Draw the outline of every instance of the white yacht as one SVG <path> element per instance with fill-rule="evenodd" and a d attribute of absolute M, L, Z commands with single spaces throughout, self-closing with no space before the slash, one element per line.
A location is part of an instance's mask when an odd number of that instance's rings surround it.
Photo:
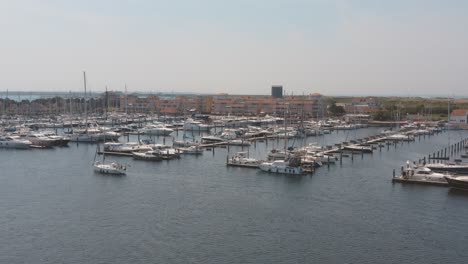
<path fill-rule="evenodd" d="M 260 164 L 259 168 L 263 171 L 275 173 L 286 174 L 295 174 L 299 175 L 304 173 L 302 168 L 298 166 L 290 166 L 290 165 L 289 161 L 279 160 L 275 160 L 277 161 L 269 162 L 264 162 Z"/>
<path fill-rule="evenodd" d="M 179 158 L 181 153 L 181 151 L 173 148 L 167 145 L 159 144 L 153 144 L 149 146 L 151 146 L 153 150 L 159 151 L 160 155 L 161 155 L 162 159 L 168 159 Z"/>
<path fill-rule="evenodd" d="M 259 167 L 259 166 L 262 162 L 262 161 L 252 158 L 248 158 L 247 155 L 249 153 L 245 152 L 237 152 L 235 156 L 232 157 L 227 160 L 227 165 L 234 166 L 254 167 Z"/>
<path fill-rule="evenodd" d="M 54 140 L 54 144 L 57 146 L 67 146 L 70 140 L 70 138 L 69 137 L 57 135 L 55 132 L 51 131 L 46 131 L 42 132 L 43 135 L 53 140 Z"/>
<path fill-rule="evenodd" d="M 32 143 L 28 140 L 23 140 L 8 136 L 0 136 L 0 148 L 6 148 L 21 149 L 25 149 L 29 148 Z"/>
<path fill-rule="evenodd" d="M 149 150 L 151 151 L 139 152 L 133 152 L 133 157 L 134 159 L 152 161 L 158 161 L 162 160 L 162 157 L 160 151 L 156 150 Z"/>
<path fill-rule="evenodd" d="M 392 134 L 394 135 L 390 135 L 385 139 L 392 141 L 414 141 L 415 139 L 413 135 L 397 134 Z"/>
<path fill-rule="evenodd" d="M 196 131 L 205 131 L 203 132 L 209 131 L 212 127 L 212 126 L 205 124 L 201 123 L 200 121 L 196 121 L 192 119 L 187 119 L 184 124 L 183 128 L 185 129 L 183 130 Z"/>
<path fill-rule="evenodd" d="M 447 181 L 450 187 L 453 188 L 466 191 L 468 190 L 468 176 L 446 176 L 445 178 Z"/>
<path fill-rule="evenodd" d="M 406 181 L 410 182 L 433 183 L 440 183 L 444 184 L 448 183 L 445 177 L 451 175 L 447 173 L 441 173 L 435 172 L 430 169 L 426 167 L 416 165 L 408 161 L 407 162 L 406 167 L 402 171 L 401 176 L 395 176 L 394 179 L 402 182 Z"/>
<path fill-rule="evenodd" d="M 221 132 L 220 137 L 221 138 L 227 140 L 233 140 L 237 138 L 237 134 L 235 129 L 223 129 L 225 130 Z"/>
<path fill-rule="evenodd" d="M 109 152 L 128 153 L 146 151 L 153 149 L 148 145 L 143 145 L 136 142 L 129 142 L 125 143 L 115 142 L 106 142 L 108 143 L 104 143 L 104 151 Z"/>
<path fill-rule="evenodd" d="M 179 148 L 179 150 L 183 152 L 183 154 L 192 154 L 196 155 L 203 154 L 203 149 L 197 146 L 188 146 L 190 147 L 183 148 Z"/>
<path fill-rule="evenodd" d="M 190 141 L 186 141 L 176 140 L 177 141 L 173 141 L 173 147 L 183 147 L 198 146 L 199 144 L 200 143 Z"/>
<path fill-rule="evenodd" d="M 251 146 L 251 143 L 249 141 L 245 141 L 240 139 L 236 139 L 228 141 L 228 144 L 234 146 Z"/>
<path fill-rule="evenodd" d="M 70 141 L 75 142 L 87 142 L 89 143 L 107 141 L 105 140 L 113 141 L 117 141 L 120 136 L 120 134 L 115 132 L 109 131 L 103 131 L 97 128 L 88 128 L 90 129 L 79 130 L 75 130 L 73 134 L 71 135 L 70 136 Z"/>
<path fill-rule="evenodd" d="M 174 130 L 162 124 L 152 124 L 146 126 L 139 131 L 143 133 L 143 134 L 161 136 L 167 136 L 174 132 Z"/>
<path fill-rule="evenodd" d="M 209 135 L 211 136 L 207 136 L 201 137 L 201 139 L 202 143 L 207 144 L 213 143 L 217 143 L 224 142 L 225 140 L 217 136 Z"/>
<path fill-rule="evenodd" d="M 39 133 L 31 133 L 27 135 L 24 138 L 30 141 L 33 145 L 45 147 L 51 147 L 56 145 L 56 140 L 52 139 L 48 137 L 43 134 Z"/>
<path fill-rule="evenodd" d="M 338 159 L 332 155 L 328 155 L 321 153 L 316 153 L 314 156 L 316 157 L 318 161 L 319 161 L 323 164 L 335 164 L 335 163 Z"/>
<path fill-rule="evenodd" d="M 318 157 L 310 154 L 307 154 L 301 157 L 301 163 L 302 165 L 306 165 L 314 167 L 319 167 L 323 166 L 323 163 L 321 162 L 321 158 Z"/>
<path fill-rule="evenodd" d="M 272 149 L 267 155 L 267 159 L 271 161 L 274 160 L 282 160 L 286 159 L 288 155 L 289 154 L 284 151 L 275 149 Z"/>
<path fill-rule="evenodd" d="M 449 162 L 447 163 L 434 163 L 426 164 L 425 167 L 431 170 L 438 172 L 447 172 L 461 174 L 468 174 L 468 163 L 453 162 Z"/>

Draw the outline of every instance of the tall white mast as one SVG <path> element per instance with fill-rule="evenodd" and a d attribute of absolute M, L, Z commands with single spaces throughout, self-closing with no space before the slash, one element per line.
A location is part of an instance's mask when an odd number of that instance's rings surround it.
<path fill-rule="evenodd" d="M 88 127 L 88 122 L 87 107 L 87 103 L 86 98 L 87 100 L 86 87 L 87 87 L 86 84 L 86 73 L 87 72 L 83 71 L 84 83 L 84 99 L 85 121 L 85 126 L 86 132 Z"/>
<path fill-rule="evenodd" d="M 109 105 L 108 90 L 106 85 L 105 96 L 105 118 L 107 121 L 108 117 L 108 107 Z"/>
<path fill-rule="evenodd" d="M 450 113 L 451 115 L 450 110 L 450 96 L 448 96 L 448 116 L 447 114 L 448 118 L 447 126 L 448 140 L 448 147 L 450 150 Z"/>
<path fill-rule="evenodd" d="M 128 108 L 127 93 L 127 86 L 125 83 L 125 113 L 127 118 L 128 112 Z"/>
<path fill-rule="evenodd" d="M 288 107 L 286 108 L 285 106 L 284 112 L 284 146 L 285 156 L 287 152 L 288 137 L 287 132 L 287 124 L 286 119 L 287 121 L 287 115 L 289 108 L 289 103 L 284 103 L 286 104 L 284 105 Z"/>

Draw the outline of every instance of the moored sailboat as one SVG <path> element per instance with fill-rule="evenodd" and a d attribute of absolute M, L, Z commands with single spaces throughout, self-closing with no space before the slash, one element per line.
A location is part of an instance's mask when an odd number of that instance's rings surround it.
<path fill-rule="evenodd" d="M 108 174 L 121 175 L 125 175 L 126 173 L 126 166 L 120 164 L 116 162 L 107 163 L 104 163 L 104 159 L 103 161 L 96 161 L 93 166 L 94 166 L 94 171 L 99 173 Z"/>

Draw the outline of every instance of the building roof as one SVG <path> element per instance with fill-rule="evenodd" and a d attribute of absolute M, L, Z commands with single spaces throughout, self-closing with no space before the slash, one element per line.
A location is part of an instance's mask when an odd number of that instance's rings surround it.
<path fill-rule="evenodd" d="M 466 109 L 456 109 L 458 110 L 453 110 L 451 114 L 451 116 L 466 116 L 468 112 L 468 110 Z"/>

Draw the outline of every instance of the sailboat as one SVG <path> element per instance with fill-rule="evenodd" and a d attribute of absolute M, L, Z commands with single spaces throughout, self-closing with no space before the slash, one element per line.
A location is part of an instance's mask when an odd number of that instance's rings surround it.
<path fill-rule="evenodd" d="M 109 163 L 105 163 L 105 152 L 103 152 L 103 157 L 101 161 L 96 161 L 96 157 L 99 147 L 99 145 L 97 145 L 96 153 L 95 156 L 95 160 L 93 164 L 94 170 L 96 172 L 105 174 L 124 175 L 126 174 L 126 166 L 123 165 L 113 161 Z M 86 97 L 85 98 L 85 109 L 86 117 L 85 121 L 86 129 L 87 131 L 87 114 Z M 83 72 L 84 79 L 84 83 L 85 95 L 86 96 L 86 74 L 87 73 Z M 105 137 L 104 140 L 105 142 Z"/>
<path fill-rule="evenodd" d="M 120 164 L 116 162 L 106 163 L 105 162 L 105 158 L 103 153 L 103 160 L 101 161 L 95 161 L 93 165 L 95 173 L 96 172 L 106 174 L 122 175 L 126 175 L 126 166 Z"/>
<path fill-rule="evenodd" d="M 259 168 L 263 171 L 271 173 L 286 174 L 293 174 L 300 175 L 304 173 L 303 169 L 300 165 L 300 158 L 294 157 L 290 157 L 290 152 L 287 147 L 288 138 L 285 132 L 284 141 L 284 151 L 283 153 L 279 152 L 272 152 L 275 154 L 280 154 L 277 156 L 275 155 L 272 162 L 264 162 L 259 165 Z M 286 110 L 285 108 L 284 117 L 284 126 L 286 132 Z"/>
<path fill-rule="evenodd" d="M 114 141 L 117 141 L 121 134 L 115 132 L 107 131 L 101 128 L 97 127 L 90 127 L 88 123 L 87 99 L 86 87 L 87 85 L 86 76 L 86 72 L 83 72 L 84 84 L 84 108 L 85 114 L 84 129 L 74 129 L 72 134 L 70 136 L 70 141 L 73 142 L 96 143 L 97 142 L 105 141 L 106 139 Z"/>
<path fill-rule="evenodd" d="M 126 166 L 121 164 L 114 161 L 108 162 L 106 164 L 105 157 L 105 151 L 103 151 L 102 160 L 100 161 L 96 161 L 96 157 L 99 149 L 99 145 L 98 143 L 95 156 L 95 160 L 93 165 L 95 173 L 96 172 L 105 174 L 124 175 L 126 174 Z"/>

